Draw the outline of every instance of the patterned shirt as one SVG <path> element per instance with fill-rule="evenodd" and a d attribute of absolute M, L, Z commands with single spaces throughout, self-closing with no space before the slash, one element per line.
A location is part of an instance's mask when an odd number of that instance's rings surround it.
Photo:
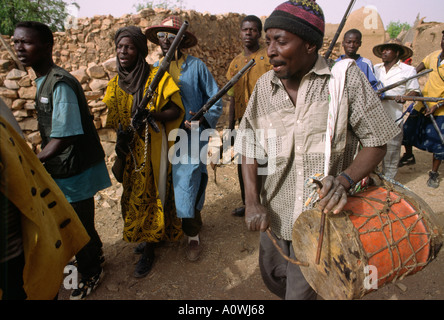
<path fill-rule="evenodd" d="M 274 75 L 274 71 L 267 72 L 258 81 L 251 97 L 243 119 L 240 125 L 234 150 L 248 158 L 256 158 L 260 166 L 262 163 L 266 168 L 260 167 L 258 174 L 262 176 L 261 202 L 267 208 L 270 218 L 272 231 L 279 237 L 291 241 L 293 224 L 301 212 L 310 209 L 313 205 L 304 206 L 310 192 L 304 186 L 306 180 L 316 174 L 324 172 L 326 127 L 329 104 L 328 82 L 330 78 L 333 61 L 319 57 L 313 69 L 304 76 L 299 87 L 296 107 L 292 102 L 281 81 Z M 377 147 L 385 144 L 400 132 L 384 111 L 380 101 L 365 76 L 355 64 L 347 69 L 344 94 L 339 109 L 330 162 L 330 174 L 337 175 L 350 165 L 358 149 L 358 141 L 365 147 Z"/>
<path fill-rule="evenodd" d="M 355 61 L 357 65 L 366 76 L 375 91 L 382 88 L 375 76 L 374 72 L 375 74 L 374 68 L 372 62 L 368 59 L 358 55 L 358 57 Z M 335 61 L 339 61 L 347 58 L 345 55 L 342 55 Z"/>

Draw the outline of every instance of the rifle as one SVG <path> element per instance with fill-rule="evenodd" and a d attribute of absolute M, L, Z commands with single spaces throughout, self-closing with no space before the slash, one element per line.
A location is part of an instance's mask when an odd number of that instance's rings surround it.
<path fill-rule="evenodd" d="M 429 109 L 429 105 L 428 107 L 427 101 L 433 101 L 431 102 L 440 101 L 444 101 L 444 98 L 435 98 L 423 97 L 422 94 L 419 98 L 418 96 L 412 97 L 416 99 L 415 100 L 411 99 L 410 100 L 416 101 L 420 101 L 424 104 L 425 108 L 428 112 Z M 442 143 L 443 145 L 444 143 L 444 138 L 439 128 L 433 115 L 434 114 L 429 114 L 429 116 L 433 126 L 437 133 Z M 407 113 L 411 113 L 411 112 L 413 108 L 413 103 L 412 103 L 395 122 L 397 122 L 402 119 L 405 115 Z M 391 96 L 388 96 L 389 100 L 395 100 L 400 97 Z M 406 100 L 411 97 L 409 96 L 399 96 L 407 99 L 403 99 Z M 429 100 L 432 99 L 434 100 Z"/>
<path fill-rule="evenodd" d="M 440 138 L 442 144 L 444 144 L 444 138 L 439 127 L 438 126 L 434 117 L 433 114 L 430 114 L 429 116 L 433 126 L 435 129 L 437 133 Z M 427 102 L 425 101 L 423 101 L 423 103 L 427 111 L 431 110 L 430 109 Z"/>
<path fill-rule="evenodd" d="M 355 0 L 351 0 L 349 5 L 338 28 L 338 29 L 328 49 L 324 56 L 326 60 L 327 59 L 328 59 L 333 50 L 334 47 L 344 26 L 350 12 L 354 4 Z"/>
<path fill-rule="evenodd" d="M 211 107 L 213 105 L 225 94 L 227 93 L 230 88 L 234 86 L 241 77 L 255 64 L 255 60 L 251 59 L 230 81 L 211 98 L 210 98 L 204 106 L 189 120 L 191 121 L 195 121 L 200 119 Z"/>
<path fill-rule="evenodd" d="M 168 71 L 171 62 L 187 28 L 189 24 L 187 21 L 184 21 L 168 51 L 159 67 L 157 72 L 150 84 L 142 100 L 136 110 L 136 112 L 132 120 L 132 127 L 136 130 L 142 128 L 145 122 L 151 126 L 155 132 L 161 132 L 155 121 L 150 111 L 146 108 L 148 104 L 153 98 L 155 95 L 155 91 L 160 81 L 164 75 L 166 71 Z"/>
<path fill-rule="evenodd" d="M 403 84 L 412 79 L 420 77 L 425 75 L 434 70 L 432 69 L 427 69 L 413 76 L 399 81 L 380 89 L 375 92 L 378 94 L 378 95 L 382 93 L 392 89 L 402 84 Z"/>
<path fill-rule="evenodd" d="M 431 102 L 439 102 L 444 101 L 444 98 L 425 97 L 421 96 L 411 96 L 401 95 L 399 96 L 385 96 L 381 99 L 386 100 L 399 100 L 412 101 Z"/>

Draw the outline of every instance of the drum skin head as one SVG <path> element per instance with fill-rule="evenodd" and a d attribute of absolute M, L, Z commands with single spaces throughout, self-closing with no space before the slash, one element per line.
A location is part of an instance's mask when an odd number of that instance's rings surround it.
<path fill-rule="evenodd" d="M 346 217 L 346 213 L 341 213 L 337 215 L 328 214 L 325 222 L 323 242 L 319 265 L 315 264 L 321 217 L 321 212 L 317 209 L 312 209 L 305 212 L 299 216 L 294 225 L 292 237 L 294 251 L 296 257 L 299 261 L 308 263 L 309 267 L 301 266 L 300 268 L 306 280 L 311 286 L 323 299 L 330 300 L 347 300 L 356 298 L 361 295 L 358 291 L 365 278 L 364 271 L 364 267 L 367 263 L 366 256 L 358 242 L 353 225 L 349 223 L 344 223 Z"/>

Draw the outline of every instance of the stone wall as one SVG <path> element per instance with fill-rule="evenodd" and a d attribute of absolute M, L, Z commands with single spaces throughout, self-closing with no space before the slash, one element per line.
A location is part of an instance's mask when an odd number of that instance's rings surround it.
<path fill-rule="evenodd" d="M 55 63 L 71 72 L 82 84 L 94 118 L 94 122 L 102 141 L 115 142 L 115 134 L 112 130 L 104 128 L 107 114 L 107 109 L 102 100 L 107 83 L 116 73 L 116 67 L 114 37 L 116 30 L 122 26 L 135 25 L 141 27 L 143 31 L 148 26 L 160 24 L 163 19 L 172 14 L 178 15 L 190 23 L 188 30 L 195 34 L 199 41 L 196 47 L 190 48 L 187 52 L 203 60 L 215 78 L 221 88 L 226 82 L 225 74 L 230 62 L 241 50 L 239 31 L 240 22 L 244 16 L 234 13 L 215 15 L 193 11 L 174 11 L 159 9 L 145 9 L 136 14 L 115 18 L 111 16 L 96 16 L 89 18 L 83 18 L 73 22 L 73 27 L 63 32 L 54 33 L 55 43 L 53 54 Z M 29 145 L 37 152 L 41 141 L 37 128 L 34 100 L 36 90 L 34 81 L 35 75 L 31 69 L 22 71 L 6 48 L 1 45 L 0 54 L 0 96 L 12 110 L 22 129 L 27 137 Z M 149 54 L 147 61 L 151 63 L 157 61 L 161 54 L 159 47 L 149 42 Z M 224 112 L 217 127 L 221 128 L 227 125 L 227 101 L 224 97 Z M 330 40 L 326 38 L 321 53 L 326 52 Z M 336 46 L 331 58 L 335 58 L 340 46 Z M 10 38 L 5 37 L 6 42 L 13 48 Z"/>

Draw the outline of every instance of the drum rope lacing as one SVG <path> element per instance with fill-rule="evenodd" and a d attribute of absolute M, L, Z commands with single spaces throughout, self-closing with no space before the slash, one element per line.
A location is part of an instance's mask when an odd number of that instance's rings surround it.
<path fill-rule="evenodd" d="M 382 232 L 387 243 L 387 246 L 367 255 L 368 259 L 385 250 L 388 249 L 391 258 L 392 266 L 395 266 L 395 260 L 392 247 L 397 251 L 398 262 L 398 266 L 392 270 L 386 275 L 377 280 L 380 281 L 395 275 L 395 277 L 392 281 L 400 280 L 411 273 L 417 268 L 425 266 L 428 262 L 421 263 L 416 260 L 416 254 L 431 243 L 431 233 L 413 232 L 418 222 L 424 219 L 424 215 L 422 211 L 418 210 L 404 217 L 400 217 L 394 213 L 391 207 L 405 199 L 400 195 L 396 199 L 392 200 L 390 196 L 394 190 L 387 185 L 387 193 L 385 201 L 373 198 L 370 199 L 383 204 L 383 208 L 380 210 L 374 207 L 372 203 L 364 197 L 360 197 L 358 192 L 354 195 L 365 200 L 367 204 L 371 206 L 374 210 L 375 214 L 370 216 L 366 216 L 355 213 L 353 214 L 358 217 L 364 217 L 366 220 L 356 229 L 360 235 L 375 232 Z M 317 202 L 319 199 L 317 192 L 318 187 L 312 180 L 319 179 L 322 175 L 318 174 L 306 180 L 305 186 L 311 191 L 305 205 L 306 207 L 312 202 Z M 309 263 L 296 260 L 291 258 L 286 255 L 273 237 L 271 229 L 267 228 L 266 233 L 284 259 L 296 265 L 309 267 Z M 404 263 L 401 260 L 401 255 L 399 251 L 398 245 L 402 240 L 407 240 L 412 253 Z M 415 251 L 414 247 L 409 239 L 409 235 L 426 235 L 428 240 Z M 372 219 L 376 217 L 379 219 L 382 227 L 370 229 L 361 233 L 358 231 L 363 227 Z M 405 235 L 395 241 L 393 233 L 393 223 L 398 221 L 405 231 Z M 402 221 L 415 216 L 419 217 L 414 223 L 407 228 Z M 390 237 L 387 237 L 383 229 L 388 225 Z M 392 222 L 389 216 L 390 213 L 397 218 Z M 366 185 L 359 188 L 359 191 L 365 190 L 369 185 Z M 400 272 L 404 269 L 408 270 L 399 277 Z M 407 190 L 410 190 L 398 183 L 396 185 Z M 414 265 L 407 265 L 407 263 L 413 260 Z"/>
<path fill-rule="evenodd" d="M 401 218 L 392 210 L 392 206 L 405 200 L 400 194 L 393 201 L 391 195 L 396 195 L 391 188 L 387 188 L 387 193 L 385 201 L 373 198 L 369 199 L 362 197 L 360 198 L 375 210 L 373 215 L 361 215 L 354 212 L 354 216 L 365 218 L 365 222 L 356 227 L 360 235 L 368 234 L 372 232 L 379 232 L 384 235 L 387 246 L 366 255 L 368 259 L 387 249 L 390 255 L 392 265 L 393 269 L 386 275 L 377 280 L 380 281 L 390 277 L 395 276 L 394 281 L 398 280 L 401 271 L 406 270 L 408 271 L 401 274 L 402 278 L 413 272 L 416 268 L 425 266 L 428 262 L 418 262 L 416 256 L 422 249 L 430 244 L 432 235 L 428 232 L 412 232 L 417 224 L 424 219 L 424 215 L 422 211 L 418 210 Z M 401 254 L 397 244 L 405 240 L 413 253 L 405 261 L 401 261 Z M 411 242 L 409 236 L 412 235 L 426 235 L 428 240 L 415 251 L 414 247 Z M 393 233 L 393 223 L 399 222 L 406 233 L 396 241 Z M 359 231 L 373 218 L 378 218 L 381 224 L 381 228 L 374 228 L 361 232 Z M 418 217 L 414 223 L 407 228 L 403 220 L 414 217 Z M 381 210 L 377 209 L 369 200 L 380 203 L 384 205 Z M 389 233 L 388 237 L 384 231 L 384 227 L 388 227 Z M 396 251 L 397 255 L 397 261 L 395 261 L 394 252 Z M 414 264 L 406 264 L 412 262 Z M 360 197 L 358 193 L 356 196 Z M 390 218 L 391 216 L 396 218 Z"/>

